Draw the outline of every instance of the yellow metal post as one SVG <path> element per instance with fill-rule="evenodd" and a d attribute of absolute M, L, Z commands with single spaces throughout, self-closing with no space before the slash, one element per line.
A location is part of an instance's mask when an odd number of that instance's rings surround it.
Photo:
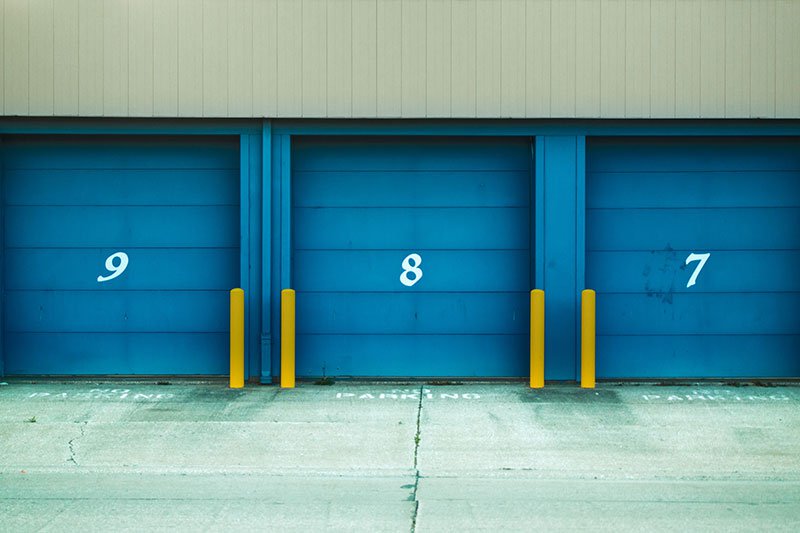
<path fill-rule="evenodd" d="M 291 289 L 285 289 L 281 291 L 281 363 L 280 384 L 281 388 L 295 388 L 295 328 L 296 296 L 295 291 Z"/>
<path fill-rule="evenodd" d="M 543 290 L 537 289 L 531 291 L 530 296 L 530 388 L 544 388 L 544 345 L 545 301 L 545 295 Z"/>
<path fill-rule="evenodd" d="M 244 291 L 240 288 L 235 288 L 230 291 L 230 380 L 229 384 L 230 388 L 244 388 Z"/>
<path fill-rule="evenodd" d="M 596 328 L 596 294 L 594 290 L 587 289 L 582 291 L 581 306 L 581 388 L 595 388 Z"/>

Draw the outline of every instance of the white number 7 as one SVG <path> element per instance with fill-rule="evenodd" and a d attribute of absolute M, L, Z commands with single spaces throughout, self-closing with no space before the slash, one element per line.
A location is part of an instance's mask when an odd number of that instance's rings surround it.
<path fill-rule="evenodd" d="M 690 278 L 686 286 L 688 288 L 694 285 L 698 276 L 700 272 L 703 268 L 710 256 L 710 253 L 698 254 L 694 253 L 690 253 L 688 257 L 686 258 L 685 263 L 687 265 L 692 262 L 699 261 L 699 263 Z"/>

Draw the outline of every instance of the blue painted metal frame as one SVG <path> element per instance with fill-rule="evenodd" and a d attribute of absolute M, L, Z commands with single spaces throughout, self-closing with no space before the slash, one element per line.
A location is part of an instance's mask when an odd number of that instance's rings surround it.
<path fill-rule="evenodd" d="M 5 261 L 4 252 L 5 245 L 4 241 L 5 229 L 5 210 L 1 208 L 5 202 L 4 163 L 4 148 L 2 136 L 0 138 L 0 376 L 4 376 L 5 352 L 4 354 L 5 338 L 5 317 L 4 313 L 5 305 L 5 282 L 4 265 Z"/>
<path fill-rule="evenodd" d="M 258 293 L 260 297 L 261 328 L 260 339 L 260 383 L 271 383 L 272 375 L 272 311 L 271 307 L 272 297 L 272 260 L 273 254 L 272 245 L 273 241 L 272 236 L 272 125 L 270 121 L 264 121 L 262 125 L 261 142 L 262 163 L 260 168 L 261 196 L 261 255 L 252 257 L 260 257 L 261 275 L 261 289 Z"/>

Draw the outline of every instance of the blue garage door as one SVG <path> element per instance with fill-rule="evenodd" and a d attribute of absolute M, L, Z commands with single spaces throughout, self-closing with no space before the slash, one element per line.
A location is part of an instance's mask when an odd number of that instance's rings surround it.
<path fill-rule="evenodd" d="M 597 373 L 601 377 L 800 377 L 800 160 L 800 142 L 795 138 L 737 138 L 645 139 L 619 138 L 590 140 L 587 151 L 587 286 L 597 289 Z"/>
<path fill-rule="evenodd" d="M 224 138 L 82 137 L 13 137 L 4 139 L 3 200 L 4 226 L 4 331 L 3 346 L 6 374 L 223 374 L 228 371 L 227 341 L 228 317 L 227 290 L 239 284 L 238 143 Z"/>
<path fill-rule="evenodd" d="M 398 376 L 527 376 L 529 315 L 528 292 L 531 287 L 531 139 L 348 138 L 344 139 L 304 138 L 293 143 L 293 283 L 297 292 L 297 375 Z"/>

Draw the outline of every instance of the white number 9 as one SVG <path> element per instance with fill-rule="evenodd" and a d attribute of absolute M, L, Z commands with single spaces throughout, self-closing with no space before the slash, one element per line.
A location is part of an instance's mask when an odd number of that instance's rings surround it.
<path fill-rule="evenodd" d="M 115 278 L 121 275 L 126 269 L 129 263 L 129 259 L 127 254 L 123 252 L 117 252 L 108 257 L 105 262 L 105 268 L 112 273 L 107 276 L 98 276 L 97 281 L 101 283 Z M 114 263 L 115 258 L 119 260 L 118 264 Z"/>

